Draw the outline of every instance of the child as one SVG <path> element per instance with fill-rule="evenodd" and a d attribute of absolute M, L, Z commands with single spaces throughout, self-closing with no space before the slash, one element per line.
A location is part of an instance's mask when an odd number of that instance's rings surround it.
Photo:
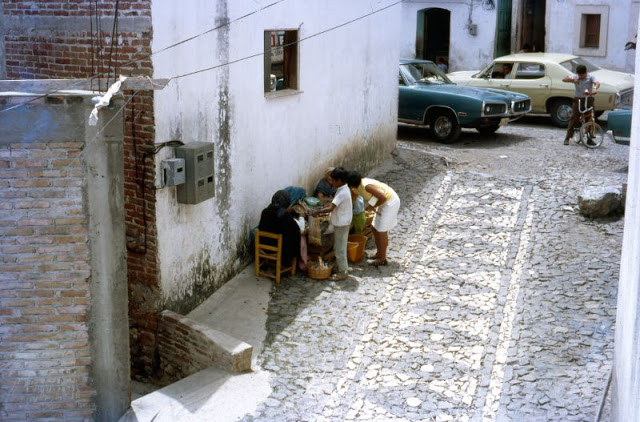
<path fill-rule="evenodd" d="M 336 192 L 332 202 L 314 213 L 324 213 L 331 212 L 331 222 L 334 227 L 334 244 L 333 246 L 336 258 L 337 270 L 335 274 L 331 277 L 331 281 L 336 281 L 345 280 L 348 276 L 347 248 L 348 236 L 352 218 L 352 204 L 351 193 L 346 183 L 348 175 L 348 172 L 343 167 L 338 167 L 333 170 L 330 175 L 332 185 L 336 188 Z"/>

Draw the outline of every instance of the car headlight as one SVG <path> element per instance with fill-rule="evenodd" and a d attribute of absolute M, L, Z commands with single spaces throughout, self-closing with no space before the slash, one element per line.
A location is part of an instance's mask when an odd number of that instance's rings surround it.
<path fill-rule="evenodd" d="M 506 104 L 485 104 L 483 109 L 483 113 L 485 116 L 494 115 L 500 115 L 505 113 L 506 111 Z"/>

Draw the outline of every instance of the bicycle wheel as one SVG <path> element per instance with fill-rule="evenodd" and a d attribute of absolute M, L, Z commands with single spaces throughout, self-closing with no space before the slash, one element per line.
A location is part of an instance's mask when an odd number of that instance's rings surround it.
<path fill-rule="evenodd" d="M 588 148 L 597 148 L 603 143 L 604 139 L 605 133 L 601 126 L 594 121 L 586 121 L 580 128 L 580 134 L 583 144 Z"/>

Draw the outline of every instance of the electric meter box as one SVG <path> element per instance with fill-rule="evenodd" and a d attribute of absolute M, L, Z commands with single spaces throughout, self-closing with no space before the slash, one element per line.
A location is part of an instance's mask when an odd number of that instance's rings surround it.
<path fill-rule="evenodd" d="M 171 159 L 167 159 L 162 161 L 162 167 L 164 186 L 177 186 L 185 183 L 185 163 L 184 159 L 178 158 Z"/>
<path fill-rule="evenodd" d="M 175 154 L 176 158 L 184 159 L 185 165 L 185 183 L 181 184 L 177 186 L 177 197 L 178 203 L 187 204 L 196 204 L 214 197 L 215 192 L 214 173 L 214 144 L 206 142 L 194 142 L 175 148 Z"/>

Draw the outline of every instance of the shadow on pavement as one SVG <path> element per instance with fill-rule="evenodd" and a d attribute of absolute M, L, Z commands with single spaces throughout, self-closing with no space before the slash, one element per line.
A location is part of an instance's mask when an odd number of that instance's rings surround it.
<path fill-rule="evenodd" d="M 489 135 L 482 135 L 473 129 L 464 129 L 461 134 L 459 139 L 455 142 L 448 144 L 440 143 L 453 149 L 460 148 L 498 148 L 530 140 L 531 138 L 525 136 L 509 133 L 503 133 L 499 130 L 493 134 Z M 437 143 L 431 136 L 428 129 L 424 127 L 404 125 L 398 125 L 398 129 L 397 138 L 408 141 L 415 141 Z"/>

